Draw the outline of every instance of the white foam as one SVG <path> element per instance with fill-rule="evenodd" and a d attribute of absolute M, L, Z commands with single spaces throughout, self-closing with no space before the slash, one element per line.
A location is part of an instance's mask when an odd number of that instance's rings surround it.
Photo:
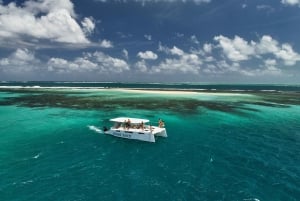
<path fill-rule="evenodd" d="M 276 92 L 278 90 L 261 90 L 259 91 L 266 92 Z"/>
<path fill-rule="evenodd" d="M 9 89 L 38 89 L 36 88 L 41 89 L 105 89 L 105 87 L 73 87 L 65 86 L 49 87 L 51 86 L 47 87 L 44 87 L 36 85 L 37 86 L 0 86 L 0 88 Z"/>
<path fill-rule="evenodd" d="M 36 159 L 40 157 L 41 153 L 38 153 L 38 154 L 32 157 L 32 158 Z"/>
<path fill-rule="evenodd" d="M 29 180 L 21 182 L 21 184 L 24 184 L 33 183 L 33 180 Z"/>
<path fill-rule="evenodd" d="M 261 201 L 259 199 L 255 198 L 249 198 L 245 199 L 242 200 L 246 201 Z"/>
<path fill-rule="evenodd" d="M 88 125 L 88 127 L 89 129 L 98 133 L 103 133 L 103 131 L 99 128 L 95 126 L 92 125 Z"/>

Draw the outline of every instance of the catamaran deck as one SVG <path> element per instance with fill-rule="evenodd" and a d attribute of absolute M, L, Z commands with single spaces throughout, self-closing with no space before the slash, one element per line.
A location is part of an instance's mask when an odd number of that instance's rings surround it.
<path fill-rule="evenodd" d="M 109 134 L 118 137 L 140 140 L 144 141 L 155 142 L 155 140 L 154 136 L 168 137 L 167 136 L 166 129 L 162 127 L 153 126 L 149 124 L 149 120 L 145 119 L 132 118 L 124 117 L 121 117 L 112 119 L 109 120 L 115 124 L 108 130 L 104 133 Z"/>

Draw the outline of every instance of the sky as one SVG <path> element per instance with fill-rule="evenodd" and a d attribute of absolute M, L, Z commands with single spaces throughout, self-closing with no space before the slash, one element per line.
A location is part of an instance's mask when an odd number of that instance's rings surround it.
<path fill-rule="evenodd" d="M 21 0 L 16 1 L 0 0 L 0 80 L 5 81 L 86 81 L 109 82 L 188 82 L 211 83 L 262 83 L 287 84 L 300 83 L 300 0 L 75 0 Z"/>

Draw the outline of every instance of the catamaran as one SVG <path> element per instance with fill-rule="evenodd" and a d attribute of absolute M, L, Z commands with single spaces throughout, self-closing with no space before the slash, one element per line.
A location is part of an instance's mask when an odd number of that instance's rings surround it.
<path fill-rule="evenodd" d="M 119 118 L 114 118 L 109 121 L 113 123 L 113 126 L 109 129 L 105 127 L 104 128 L 104 133 L 118 137 L 137 140 L 152 142 L 155 142 L 155 136 L 167 137 L 167 133 L 165 128 L 164 127 L 164 122 L 161 120 L 159 120 L 158 126 L 155 126 L 151 125 L 149 120 L 148 119 L 144 119 L 125 117 L 117 117 Z"/>

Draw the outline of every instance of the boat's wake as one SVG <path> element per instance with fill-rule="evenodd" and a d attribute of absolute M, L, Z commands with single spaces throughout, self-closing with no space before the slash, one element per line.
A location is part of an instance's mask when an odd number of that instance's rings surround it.
<path fill-rule="evenodd" d="M 104 133 L 101 129 L 97 127 L 92 125 L 88 125 L 88 128 L 91 130 L 96 132 L 97 133 L 103 134 Z"/>

